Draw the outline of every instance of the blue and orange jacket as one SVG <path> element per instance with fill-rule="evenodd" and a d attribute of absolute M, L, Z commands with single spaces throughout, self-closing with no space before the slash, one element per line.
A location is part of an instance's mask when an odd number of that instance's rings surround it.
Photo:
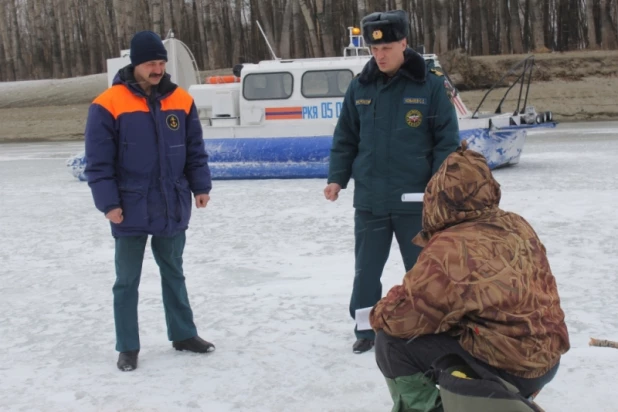
<path fill-rule="evenodd" d="M 165 75 L 149 97 L 137 84 L 133 74 L 133 67 L 129 65 L 118 72 L 111 87 L 96 98 L 90 106 L 85 134 L 85 145 L 87 166 L 85 170 L 96 208 L 104 214 L 115 208 L 122 207 L 124 220 L 119 224 L 111 224 L 113 236 L 128 236 L 148 234 L 162 236 L 173 236 L 187 229 L 191 214 L 192 204 L 191 192 L 196 195 L 210 192 L 212 186 L 207 154 L 204 145 L 201 126 L 195 105 L 190 95 L 171 81 L 169 74 Z"/>

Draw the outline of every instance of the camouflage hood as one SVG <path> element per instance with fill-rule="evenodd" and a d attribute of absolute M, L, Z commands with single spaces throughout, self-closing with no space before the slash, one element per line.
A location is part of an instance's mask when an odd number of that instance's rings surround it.
<path fill-rule="evenodd" d="M 418 245 L 424 247 L 432 236 L 437 232 L 465 221 L 471 221 L 495 212 L 498 210 L 501 194 L 500 185 L 493 177 L 485 158 L 480 154 L 467 148 L 467 142 L 463 141 L 460 148 L 448 156 L 428 183 L 424 194 L 423 221 L 423 231 L 414 238 L 413 242 Z"/>

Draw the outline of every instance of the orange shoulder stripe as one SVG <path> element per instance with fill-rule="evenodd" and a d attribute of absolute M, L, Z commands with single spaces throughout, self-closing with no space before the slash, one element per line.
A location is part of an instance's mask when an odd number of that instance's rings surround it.
<path fill-rule="evenodd" d="M 161 111 L 178 110 L 182 110 L 188 115 L 191 109 L 193 103 L 193 99 L 189 93 L 178 86 L 173 93 L 169 96 L 165 98 L 161 101 Z"/>
<path fill-rule="evenodd" d="M 116 119 L 122 114 L 134 112 L 150 112 L 145 98 L 139 97 L 132 93 L 126 86 L 118 84 L 120 85 L 115 85 L 108 89 L 96 98 L 93 103 L 101 106 L 107 110 Z"/>

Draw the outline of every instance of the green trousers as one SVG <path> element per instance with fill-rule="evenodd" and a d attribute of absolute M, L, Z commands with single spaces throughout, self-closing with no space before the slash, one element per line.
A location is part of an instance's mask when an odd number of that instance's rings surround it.
<path fill-rule="evenodd" d="M 139 350 L 140 346 L 138 326 L 138 290 L 141 276 L 144 254 L 148 236 L 115 237 L 115 257 L 116 279 L 113 289 L 115 326 L 116 330 L 116 350 L 120 352 Z M 152 236 L 151 245 L 155 260 L 160 269 L 163 301 L 169 341 L 177 341 L 188 339 L 198 335 L 193 319 L 193 315 L 189 302 L 183 271 L 183 254 L 186 238 L 184 232 L 173 237 L 162 237 Z"/>
<path fill-rule="evenodd" d="M 406 272 L 410 270 L 415 264 L 421 249 L 410 241 L 422 230 L 422 215 L 404 214 L 394 214 L 383 216 L 376 216 L 369 212 L 356 210 L 354 219 L 355 223 L 355 275 L 349 309 L 353 319 L 357 309 L 374 306 L 382 297 L 382 290 L 381 277 L 391 249 L 393 233 L 397 240 Z M 375 339 L 375 334 L 373 330 L 359 331 L 355 327 L 355 334 L 357 338 Z"/>

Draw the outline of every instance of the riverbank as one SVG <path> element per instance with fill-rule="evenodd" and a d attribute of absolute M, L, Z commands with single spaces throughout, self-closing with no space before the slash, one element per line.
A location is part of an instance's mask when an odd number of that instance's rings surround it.
<path fill-rule="evenodd" d="M 78 78 L 0 83 L 0 142 L 15 141 L 35 141 L 82 140 L 89 105 L 92 100 L 107 87 L 107 76 L 103 73 Z M 618 52 L 586 51 L 563 53 L 548 53 L 535 55 L 536 64 L 529 99 L 530 104 L 543 111 L 551 110 L 554 114 L 554 119 L 560 122 L 618 119 L 618 99 L 615 92 L 618 88 Z M 490 84 L 516 62 L 527 56 L 486 56 L 467 58 L 455 54 L 446 57 L 442 64 L 449 64 L 450 74 L 456 84 L 468 79 L 468 83 L 481 87 L 486 83 Z M 470 110 L 474 110 L 485 94 L 485 90 L 466 90 L 461 92 L 462 98 Z M 491 93 L 482 106 L 481 111 L 494 111 L 506 89 L 500 88 Z M 517 98 L 517 90 L 512 90 L 503 108 L 504 112 L 514 109 L 513 101 Z M 217 74 L 226 73 L 230 70 L 217 70 Z"/>

